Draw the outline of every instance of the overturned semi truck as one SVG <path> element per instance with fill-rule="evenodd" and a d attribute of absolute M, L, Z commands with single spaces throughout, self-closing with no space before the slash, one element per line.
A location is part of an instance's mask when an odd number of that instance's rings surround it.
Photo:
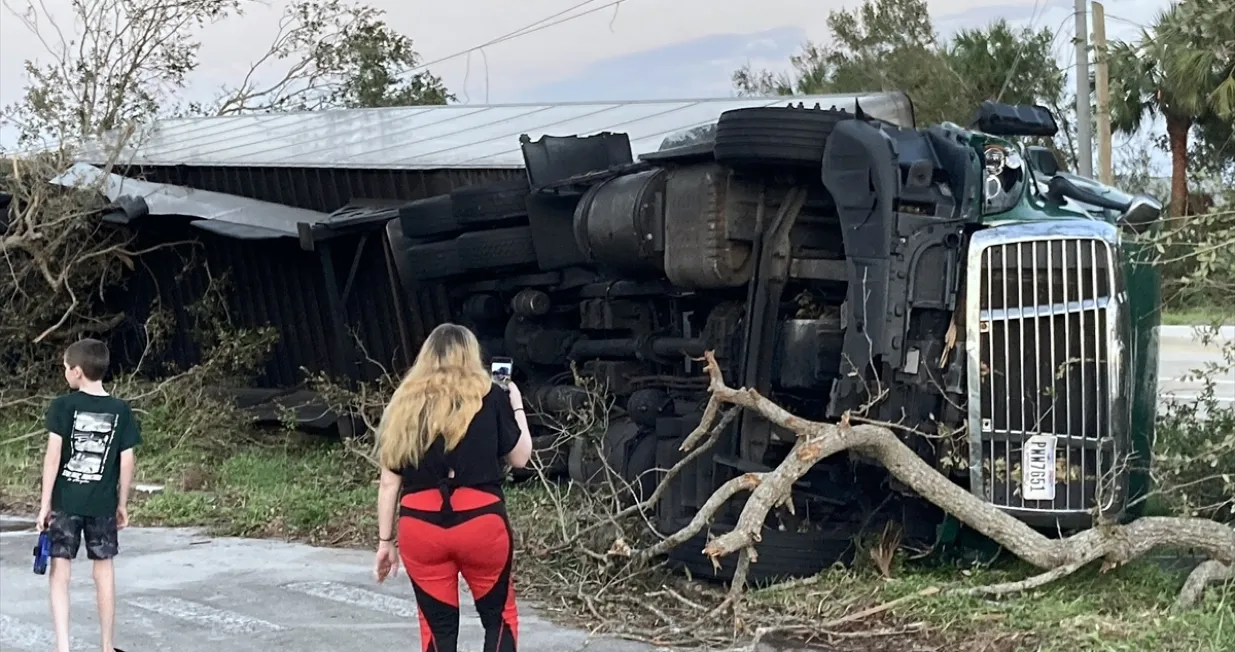
<path fill-rule="evenodd" d="M 545 414 L 568 412 L 580 397 L 571 375 L 572 365 L 601 384 L 616 401 L 601 446 L 606 464 L 645 493 L 680 459 L 679 445 L 700 421 L 707 385 L 698 356 L 711 349 L 731 384 L 750 386 L 806 419 L 835 420 L 847 411 L 892 424 L 916 452 L 973 494 L 1039 529 L 1065 531 L 1089 527 L 1096 515 L 1131 518 L 1148 483 L 1156 386 L 1159 280 L 1136 236 L 1155 226 L 1162 205 L 1063 170 L 1051 150 L 1031 143 L 1057 133 L 1054 117 L 1042 107 L 984 103 L 970 129 L 948 123 L 917 129 L 908 97 L 890 93 L 874 105 L 753 107 L 726 111 L 716 122 L 666 138 L 659 151 L 634 158 L 625 133 L 521 138 L 526 175 L 505 183 L 467 186 L 405 205 L 389 228 L 407 243 L 398 262 L 406 282 L 445 286 L 456 319 L 475 329 L 489 355 L 510 357 L 526 398 Z M 946 516 L 855 453 L 823 460 L 795 485 L 793 510 L 779 509 L 768 520 L 753 575 L 764 577 L 810 574 L 852 554 L 854 536 L 892 520 L 903 529 L 905 542 L 933 545 Z M 754 414 L 743 414 L 712 451 L 687 466 L 657 506 L 657 524 L 665 532 L 684 526 L 716 487 L 737 474 L 774 468 L 792 445 L 788 437 Z M 732 573 L 732 559 L 718 571 L 700 555 L 705 533 L 674 551 L 674 560 L 703 576 Z M 599 467 L 579 440 L 568 455 L 568 473 L 579 482 L 594 478 Z M 711 525 L 712 536 L 731 528 L 741 503 L 737 501 Z"/>

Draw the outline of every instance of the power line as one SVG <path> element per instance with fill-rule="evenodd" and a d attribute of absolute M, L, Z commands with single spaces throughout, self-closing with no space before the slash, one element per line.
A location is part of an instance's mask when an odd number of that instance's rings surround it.
<path fill-rule="evenodd" d="M 1108 12 L 1106 15 L 1107 18 L 1128 24 L 1129 25 L 1143 29 L 1150 29 L 1146 24 L 1137 22 Z"/>
<path fill-rule="evenodd" d="M 1001 88 L 996 101 L 1000 101 L 1005 93 L 1015 74 L 1018 66 L 1025 52 L 1026 41 L 1022 41 L 1018 48 L 1017 55 Z M 1067 15 L 1057 26 L 1048 45 L 1050 51 L 1057 61 L 1060 57 L 1054 52 L 1059 35 L 1065 30 L 1065 24 L 1075 16 L 1075 9 Z M 1047 7 L 1042 6 L 1043 11 L 1039 15 L 1040 0 L 1036 0 L 1031 15 L 1030 23 L 1027 29 L 1034 30 L 1039 20 L 1045 16 Z M 1070 61 L 1064 68 L 1072 67 Z"/>
<path fill-rule="evenodd" d="M 1017 55 L 1012 64 L 1001 88 L 996 98 L 996 102 L 1001 101 L 1006 90 L 1016 72 L 1018 66 L 1024 54 L 1026 42 L 1022 41 L 1018 49 Z M 1036 24 L 1039 18 L 1038 11 L 1041 0 L 1035 0 L 1034 6 L 1031 15 L 1030 25 L 1028 29 L 1032 31 Z"/>
<path fill-rule="evenodd" d="M 1068 21 L 1073 21 L 1076 14 L 1075 10 L 1069 12 L 1059 23 L 1056 28 L 1050 44 L 1052 54 L 1056 53 L 1056 44 L 1060 35 L 1068 30 L 1065 26 Z M 1069 56 L 1075 56 L 1075 48 L 1069 51 Z M 1075 36 L 1075 30 L 1073 25 L 1070 27 Z M 1071 59 L 1069 63 L 1066 67 L 1070 67 L 1072 64 Z"/>
<path fill-rule="evenodd" d="M 478 50 L 534 33 L 608 8 L 617 6 L 628 0 L 611 0 L 604 4 L 579 13 L 560 18 L 558 18 L 600 0 L 584 0 L 584 1 L 518 29 L 478 45 L 419 65 L 407 71 L 414 72 L 446 61 L 467 55 Z"/>

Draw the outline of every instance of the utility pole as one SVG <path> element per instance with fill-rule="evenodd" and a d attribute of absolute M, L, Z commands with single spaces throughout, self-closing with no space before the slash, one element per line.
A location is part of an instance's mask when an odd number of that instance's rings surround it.
<path fill-rule="evenodd" d="M 1112 158 L 1112 138 L 1110 118 L 1109 85 L 1109 73 L 1104 7 L 1100 2 L 1092 2 L 1093 42 L 1095 54 L 1095 89 L 1097 101 L 1097 111 L 1096 122 L 1098 149 L 1098 168 L 1099 180 L 1103 183 L 1109 185 L 1113 184 Z"/>
<path fill-rule="evenodd" d="M 1074 0 L 1075 27 L 1076 67 L 1075 73 L 1076 81 L 1076 99 L 1078 158 L 1078 172 L 1081 176 L 1093 178 L 1092 161 L 1092 127 L 1091 123 L 1088 48 L 1087 0 Z"/>

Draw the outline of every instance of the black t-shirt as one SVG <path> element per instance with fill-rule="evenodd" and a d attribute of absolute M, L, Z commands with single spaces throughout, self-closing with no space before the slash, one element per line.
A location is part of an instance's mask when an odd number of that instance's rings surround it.
<path fill-rule="evenodd" d="M 490 491 L 501 496 L 501 484 L 503 477 L 503 458 L 514 448 L 521 434 L 507 392 L 495 384 L 483 399 L 481 408 L 473 418 L 464 436 L 452 451 L 445 452 L 445 440 L 439 436 L 426 452 L 418 467 L 409 465 L 400 470 L 402 478 L 402 491 L 406 493 L 439 488 L 446 482 L 455 487 L 470 487 Z M 450 470 L 454 470 L 454 478 L 447 480 Z"/>
<path fill-rule="evenodd" d="M 140 427 L 127 403 L 116 397 L 93 395 L 78 391 L 56 398 L 49 407 L 45 417 L 46 429 L 62 438 L 61 460 L 52 494 L 52 509 L 70 514 L 84 516 L 103 516 L 114 515 L 118 506 L 119 454 L 141 443 Z"/>

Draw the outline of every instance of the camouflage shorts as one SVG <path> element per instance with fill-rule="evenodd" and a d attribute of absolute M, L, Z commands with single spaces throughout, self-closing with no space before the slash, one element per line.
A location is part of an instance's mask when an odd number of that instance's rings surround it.
<path fill-rule="evenodd" d="M 54 558 L 76 559 L 84 533 L 87 557 L 92 560 L 104 560 L 114 558 L 118 553 L 118 532 L 116 516 L 83 516 L 54 512 L 49 519 L 49 534 L 51 546 L 50 556 Z"/>

